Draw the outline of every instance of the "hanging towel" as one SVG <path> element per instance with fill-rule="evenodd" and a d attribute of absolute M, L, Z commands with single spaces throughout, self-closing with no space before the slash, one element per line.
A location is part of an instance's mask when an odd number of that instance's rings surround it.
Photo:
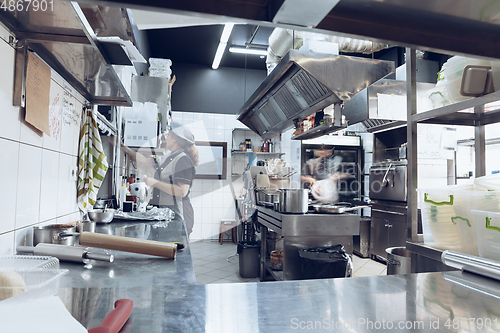
<path fill-rule="evenodd" d="M 108 164 L 104 154 L 101 140 L 94 112 L 91 108 L 87 108 L 84 112 L 80 134 L 79 149 L 78 192 L 78 207 L 84 213 L 93 208 L 97 198 L 98 191 L 103 181 L 108 168 Z"/>

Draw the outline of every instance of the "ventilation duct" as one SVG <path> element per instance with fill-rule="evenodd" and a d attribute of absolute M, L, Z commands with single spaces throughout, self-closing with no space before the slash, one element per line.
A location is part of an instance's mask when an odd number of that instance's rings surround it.
<path fill-rule="evenodd" d="M 367 87 L 374 82 L 394 72 L 394 62 L 373 59 L 333 55 L 295 50 L 290 50 L 267 78 L 263 82 L 240 110 L 238 119 L 263 138 L 268 138 L 280 133 L 292 127 L 295 119 L 303 119 L 315 112 L 333 104 L 339 105 L 350 100 L 354 95 Z"/>
<path fill-rule="evenodd" d="M 389 45 L 381 43 L 375 43 L 367 40 L 363 40 L 316 33 L 279 28 L 275 28 L 269 38 L 268 57 L 267 55 L 266 64 L 269 74 L 286 53 L 291 49 L 299 49 L 305 43 L 309 41 L 320 41 L 338 44 L 339 50 L 341 52 L 357 53 L 370 54 L 390 47 Z"/>

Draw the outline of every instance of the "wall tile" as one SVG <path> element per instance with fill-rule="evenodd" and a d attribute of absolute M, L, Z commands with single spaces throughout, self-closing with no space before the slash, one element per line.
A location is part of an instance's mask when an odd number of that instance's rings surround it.
<path fill-rule="evenodd" d="M 33 246 L 34 236 L 34 232 L 33 227 L 26 227 L 28 228 L 23 228 L 15 231 L 14 234 L 14 244 L 16 250 L 19 245 L 20 246 Z M 57 223 L 55 219 L 51 220 L 47 224 Z M 15 253 L 17 251 L 15 250 L 14 250 Z"/>
<path fill-rule="evenodd" d="M 218 142 L 225 142 L 225 135 L 224 130 L 220 129 L 214 129 L 213 137 L 213 141 Z"/>
<path fill-rule="evenodd" d="M 212 224 L 203 224 L 202 227 L 202 238 L 205 239 L 210 239 L 217 238 L 218 236 L 218 231 L 214 236 L 214 232 Z"/>
<path fill-rule="evenodd" d="M 226 127 L 224 127 L 225 120 L 225 116 L 222 114 L 214 114 L 214 128 L 217 129 L 222 130 Z"/>
<path fill-rule="evenodd" d="M 211 207 L 202 207 L 200 211 L 201 211 L 202 220 L 201 223 L 204 224 L 208 224 L 213 223 L 213 208 Z"/>
<path fill-rule="evenodd" d="M 219 221 L 216 223 L 212 224 L 212 226 L 211 239 L 218 239 L 220 230 L 220 221 Z M 230 233 L 228 232 L 225 234 L 230 235 Z"/>
<path fill-rule="evenodd" d="M 196 220 L 194 225 L 193 230 L 190 236 L 190 242 L 203 239 L 202 238 L 202 227 L 201 225 L 196 223 Z"/>
<path fill-rule="evenodd" d="M 213 203 L 213 207 L 216 208 L 220 208 L 225 206 L 224 198 L 224 194 L 221 188 L 218 190 L 214 191 L 212 197 Z"/>
<path fill-rule="evenodd" d="M 203 193 L 202 200 L 202 207 L 204 208 L 213 207 L 214 203 L 213 194 L 213 192 L 209 192 L 204 194 Z"/>
<path fill-rule="evenodd" d="M 58 188 L 59 174 L 59 153 L 43 149 L 42 154 L 42 169 L 41 182 L 40 213 L 39 221 L 43 221 L 48 220 L 57 217 Z M 65 195 L 63 192 L 61 196 Z"/>
<path fill-rule="evenodd" d="M 237 147 L 232 145 L 236 145 L 236 144 L 233 140 L 232 134 L 232 130 L 230 129 L 225 128 L 223 131 L 224 131 L 224 141 L 227 142 L 228 153 L 229 153 L 231 149 L 237 149 Z M 239 142 L 238 143 L 239 145 Z"/>
<path fill-rule="evenodd" d="M 194 116 L 192 112 L 182 112 L 183 116 L 182 115 L 183 124 L 190 124 L 194 122 Z"/>
<path fill-rule="evenodd" d="M 204 194 L 208 193 L 212 191 L 212 185 L 213 181 L 209 179 L 203 179 L 201 180 L 202 184 L 202 190 Z"/>
<path fill-rule="evenodd" d="M 213 219 L 214 223 L 220 220 L 225 218 L 225 208 L 221 207 L 214 207 L 213 210 Z"/>
<path fill-rule="evenodd" d="M 207 135 L 208 135 L 206 140 L 202 140 L 205 141 L 216 141 L 215 138 L 215 129 L 213 128 L 206 128 L 206 131 Z"/>
<path fill-rule="evenodd" d="M 179 123 L 184 124 L 183 119 L 183 114 L 185 113 L 177 111 L 173 111 L 172 114 L 172 120 Z"/>
<path fill-rule="evenodd" d="M 22 144 L 21 143 L 19 153 L 19 162 L 17 188 L 16 221 L 16 228 L 20 228 L 40 222 L 39 221 L 40 189 L 41 181 L 42 150 L 43 149 Z"/>
<path fill-rule="evenodd" d="M 203 119 L 205 126 L 208 129 L 214 129 L 215 127 L 215 115 L 212 113 L 205 113 Z"/>
<path fill-rule="evenodd" d="M 4 156 L 9 157 L 0 159 L 0 174 L 7 176 L 2 181 L 4 189 L 8 189 L 8 191 L 0 191 L 0 201 L 2 204 L 2 218 L 0 224 L 0 233 L 1 233 L 15 229 L 16 209 L 17 187 L 18 171 L 19 153 L 20 143 L 8 140 L 0 139 L 0 150 Z"/>
<path fill-rule="evenodd" d="M 42 147 L 42 132 L 39 131 L 27 123 L 23 120 L 22 122 L 21 120 L 20 135 L 20 140 L 23 144 L 24 143 L 38 147 Z"/>
<path fill-rule="evenodd" d="M 235 127 L 236 117 L 235 115 L 226 115 L 228 114 L 224 115 L 224 128 L 232 130 Z"/>
<path fill-rule="evenodd" d="M 76 181 L 70 181 L 69 175 L 70 167 L 76 166 L 76 157 L 61 153 L 59 160 L 59 174 L 58 189 L 58 193 L 64 193 L 64 195 L 60 196 L 57 201 L 57 216 L 60 216 L 68 214 L 74 211 L 73 206 L 74 206 L 73 202 L 76 202 Z"/>
<path fill-rule="evenodd" d="M 15 107 L 12 105 L 13 99 L 12 92 L 13 92 L 15 53 L 14 49 L 5 43 L 1 42 L 0 45 L 0 60 L 2 76 L 2 80 L 0 80 L 0 108 L 2 115 L 2 120 L 0 123 L 0 137 L 11 139 L 16 141 L 20 139 L 20 127 L 21 129 L 20 111 L 19 107 Z"/>
<path fill-rule="evenodd" d="M 59 216 L 57 217 L 56 222 L 58 224 L 63 224 L 72 222 L 75 220 L 72 220 L 73 216 L 71 213 L 70 214 Z"/>
<path fill-rule="evenodd" d="M 14 247 L 14 232 L 8 232 L 10 233 L 0 234 L 0 255 L 13 255 L 14 253 L 13 249 Z"/>

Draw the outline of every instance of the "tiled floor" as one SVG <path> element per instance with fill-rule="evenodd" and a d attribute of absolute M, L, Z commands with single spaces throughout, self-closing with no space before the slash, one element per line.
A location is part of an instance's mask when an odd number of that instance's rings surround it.
<path fill-rule="evenodd" d="M 255 282 L 261 281 L 258 278 L 241 278 L 239 274 L 239 259 L 236 253 L 236 244 L 225 241 L 222 245 L 215 241 L 206 240 L 204 241 L 191 242 L 189 245 L 191 250 L 197 283 L 199 284 Z M 354 269 L 353 277 L 369 276 L 386 275 L 386 266 L 378 262 L 365 258 L 360 258 L 353 254 L 353 263 Z"/>

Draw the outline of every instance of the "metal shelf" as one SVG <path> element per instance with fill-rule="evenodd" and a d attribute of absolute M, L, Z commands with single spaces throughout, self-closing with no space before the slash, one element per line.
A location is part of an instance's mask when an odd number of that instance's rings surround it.
<path fill-rule="evenodd" d="M 382 132 L 389 130 L 396 129 L 402 127 L 406 127 L 408 122 L 404 121 L 392 121 L 387 123 L 369 128 L 366 130 L 370 133 L 374 133 L 374 134 Z"/>
<path fill-rule="evenodd" d="M 286 153 L 280 153 L 262 152 L 253 152 L 260 155 L 283 155 Z M 250 152 L 235 150 L 233 151 L 232 149 L 231 154 L 249 154 Z"/>
<path fill-rule="evenodd" d="M 264 265 L 267 270 L 276 281 L 283 281 L 284 275 L 283 271 L 275 270 L 274 271 L 271 267 L 271 263 L 270 259 L 266 259 L 264 263 Z"/>
<path fill-rule="evenodd" d="M 500 100 L 500 91 L 495 92 L 490 94 L 460 102 L 449 105 L 420 113 L 411 116 L 411 122 L 424 123 L 454 125 L 461 125 L 472 126 L 485 125 L 493 123 L 500 122 L 500 110 L 494 110 L 480 114 L 469 112 L 459 112 L 461 111 L 479 106 Z"/>
<path fill-rule="evenodd" d="M 344 129 L 347 127 L 345 126 L 338 126 L 331 124 L 325 124 L 318 126 L 311 129 L 303 133 L 292 136 L 291 140 L 303 140 L 315 138 L 338 130 Z"/>
<path fill-rule="evenodd" d="M 37 53 L 46 63 L 60 75 L 79 93 L 92 104 L 132 106 L 132 101 L 113 67 L 113 56 L 117 53 L 110 53 L 105 44 L 98 41 L 98 37 L 118 36 L 134 43 L 133 30 L 126 9 L 85 4 L 80 5 L 76 2 L 54 1 L 53 10 L 47 11 L 35 10 L 32 5 L 26 13 L 14 11 L 0 11 L 0 21 L 18 40 L 16 47 L 19 51 L 16 56 L 16 67 L 22 69 L 26 60 L 26 50 L 31 49 Z M 25 74 L 23 70 L 16 70 L 14 103 L 18 106 L 24 106 L 24 94 L 17 93 L 24 90 L 22 79 Z M 107 28 L 108 24 L 112 29 Z"/>

